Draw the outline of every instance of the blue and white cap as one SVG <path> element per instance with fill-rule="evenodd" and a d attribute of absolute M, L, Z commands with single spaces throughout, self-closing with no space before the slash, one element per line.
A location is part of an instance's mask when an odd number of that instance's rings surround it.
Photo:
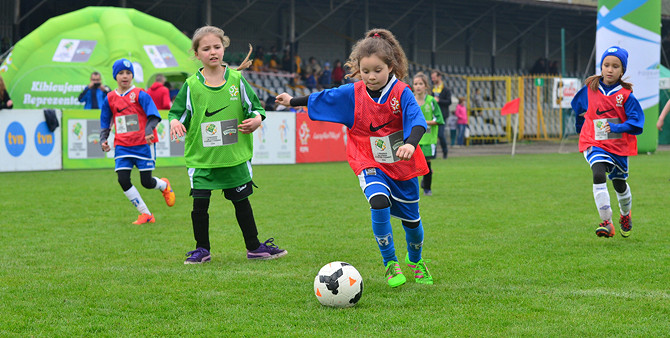
<path fill-rule="evenodd" d="M 601 58 L 601 69 L 605 57 L 610 56 L 614 56 L 620 59 L 621 63 L 622 63 L 623 73 L 625 73 L 627 66 L 628 52 L 624 49 L 618 46 L 613 46 L 609 48 L 603 53 L 603 54 Z"/>
<path fill-rule="evenodd" d="M 123 58 L 114 62 L 113 67 L 113 77 L 116 81 L 117 74 L 122 70 L 128 70 L 132 73 L 134 78 L 134 71 L 133 64 L 127 59 Z"/>

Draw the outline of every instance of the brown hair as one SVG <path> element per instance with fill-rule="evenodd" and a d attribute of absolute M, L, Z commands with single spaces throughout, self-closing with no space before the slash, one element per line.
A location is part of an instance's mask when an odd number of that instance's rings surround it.
<path fill-rule="evenodd" d="M 423 81 L 426 87 L 426 94 L 431 93 L 431 85 L 428 77 L 425 73 L 421 72 L 419 72 L 414 75 L 413 79 L 419 78 L 422 82 Z"/>
<path fill-rule="evenodd" d="M 3 79 L 1 75 L 0 77 L 0 100 L 4 100 L 4 94 L 6 90 L 6 87 Z"/>
<path fill-rule="evenodd" d="M 408 61 L 404 52 L 396 38 L 389 30 L 383 29 L 372 29 L 365 34 L 365 38 L 361 39 L 353 46 L 352 51 L 345 65 L 350 70 L 346 77 L 351 78 L 361 79 L 360 72 L 360 60 L 365 57 L 375 55 L 381 59 L 388 67 L 392 68 L 392 73 L 401 80 L 408 76 Z"/>
<path fill-rule="evenodd" d="M 212 34 L 218 37 L 221 41 L 225 50 L 230 44 L 230 38 L 224 34 L 223 30 L 217 27 L 213 26 L 204 26 L 197 29 L 194 33 L 192 39 L 192 50 L 196 53 L 199 46 L 200 41 L 204 36 L 208 34 Z M 245 59 L 241 63 L 236 70 L 242 70 L 248 68 L 253 63 L 249 59 L 252 52 L 252 47 L 249 43 L 249 51 Z"/>
<path fill-rule="evenodd" d="M 592 75 L 585 80 L 585 85 L 590 89 L 594 91 L 598 91 L 599 82 L 602 78 L 602 75 Z M 630 90 L 632 93 L 633 89 L 633 84 L 625 81 L 624 81 L 621 76 L 618 81 L 618 85 L 619 84 L 624 88 Z"/>

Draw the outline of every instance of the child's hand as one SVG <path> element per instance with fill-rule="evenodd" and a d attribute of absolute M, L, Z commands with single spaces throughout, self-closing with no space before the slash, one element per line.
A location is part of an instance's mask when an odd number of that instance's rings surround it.
<path fill-rule="evenodd" d="M 658 130 L 660 131 L 664 130 L 662 129 L 664 124 L 664 119 L 660 119 L 658 120 L 656 125 Z"/>
<path fill-rule="evenodd" d="M 147 144 L 151 144 L 153 143 L 158 141 L 154 141 L 154 135 L 152 134 L 148 134 L 150 135 L 146 135 L 145 137 Z"/>
<path fill-rule="evenodd" d="M 239 125 L 238 126 L 239 131 L 244 134 L 249 134 L 253 132 L 260 126 L 262 122 L 262 118 L 261 115 L 259 115 L 253 118 L 247 119 L 246 119 Z"/>
<path fill-rule="evenodd" d="M 276 98 L 275 102 L 282 105 L 289 107 L 290 107 L 290 101 L 292 98 L 292 96 L 287 93 L 283 93 L 279 95 Z"/>
<path fill-rule="evenodd" d="M 186 133 L 186 129 L 182 123 L 178 120 L 174 119 L 170 121 L 170 136 L 172 140 L 175 140 L 182 136 Z"/>
<path fill-rule="evenodd" d="M 604 127 L 606 132 L 609 133 L 611 132 L 611 130 L 609 122 L 605 122 Z"/>
<path fill-rule="evenodd" d="M 410 160 L 415 150 L 414 146 L 410 144 L 405 144 L 399 148 L 398 149 L 396 153 L 396 157 L 397 156 L 402 160 Z"/>
<path fill-rule="evenodd" d="M 111 149 L 111 147 L 109 145 L 107 140 L 103 142 L 102 141 L 101 146 L 103 151 L 105 152 L 109 152 Z"/>

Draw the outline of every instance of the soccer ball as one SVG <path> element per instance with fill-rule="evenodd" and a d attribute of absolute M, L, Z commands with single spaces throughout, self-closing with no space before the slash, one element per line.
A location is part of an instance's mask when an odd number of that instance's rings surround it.
<path fill-rule="evenodd" d="M 314 291 L 315 295 L 321 304 L 325 306 L 340 308 L 344 308 L 353 306 L 360 300 L 363 290 L 363 281 L 359 272 L 351 265 L 347 263 L 336 261 L 327 264 L 321 268 L 314 280 Z"/>

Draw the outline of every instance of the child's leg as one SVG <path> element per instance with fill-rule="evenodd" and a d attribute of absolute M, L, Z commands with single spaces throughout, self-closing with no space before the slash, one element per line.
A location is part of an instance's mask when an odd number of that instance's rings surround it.
<path fill-rule="evenodd" d="M 258 239 L 258 233 L 252 209 L 248 197 L 238 201 L 232 201 L 235 209 L 235 213 L 238 224 L 242 232 L 246 247 L 248 251 L 254 251 L 260 247 L 260 242 Z"/>
<path fill-rule="evenodd" d="M 405 231 L 406 237 L 408 255 L 411 262 L 419 262 L 422 258 L 421 256 L 424 237 L 424 232 L 423 227 L 421 221 L 412 222 L 406 221 L 402 221 L 403 227 Z"/>
<path fill-rule="evenodd" d="M 593 174 L 593 193 L 597 209 L 602 220 L 611 222 L 612 215 L 612 211 L 610 203 L 610 199 L 607 187 L 606 180 L 607 164 L 603 162 L 596 162 L 591 167 Z"/>
<path fill-rule="evenodd" d="M 167 182 L 156 177 L 152 177 L 152 171 L 140 171 L 140 177 L 142 186 L 147 189 L 156 189 L 162 191 L 167 188 Z"/>
<path fill-rule="evenodd" d="M 117 170 L 117 177 L 118 181 L 126 196 L 137 209 L 141 214 L 151 214 L 151 213 L 141 197 L 139 191 L 132 185 L 130 177 L 131 175 L 131 170 L 122 169 L 124 170 Z"/>
<path fill-rule="evenodd" d="M 372 229 L 383 259 L 385 267 L 389 261 L 398 261 L 395 252 L 391 222 L 390 221 L 391 216 L 390 211 L 390 202 L 388 196 L 382 194 L 378 194 L 371 197 L 369 201 L 371 208 Z"/>
<path fill-rule="evenodd" d="M 196 242 L 196 248 L 203 248 L 208 251 L 210 250 L 209 231 L 209 217 L 208 210 L 210 202 L 211 192 L 210 190 L 196 189 L 192 189 L 193 203 L 193 208 L 191 215 L 193 231 Z"/>
<path fill-rule="evenodd" d="M 431 190 L 432 182 L 432 177 L 433 173 L 431 163 L 430 159 L 429 161 L 428 159 L 427 164 L 429 169 L 429 173 L 424 176 L 423 179 L 423 188 L 426 190 Z"/>
<path fill-rule="evenodd" d="M 616 192 L 619 204 L 621 216 L 625 216 L 630 213 L 632 205 L 632 195 L 629 186 L 625 180 L 619 179 L 613 179 L 612 182 Z"/>

